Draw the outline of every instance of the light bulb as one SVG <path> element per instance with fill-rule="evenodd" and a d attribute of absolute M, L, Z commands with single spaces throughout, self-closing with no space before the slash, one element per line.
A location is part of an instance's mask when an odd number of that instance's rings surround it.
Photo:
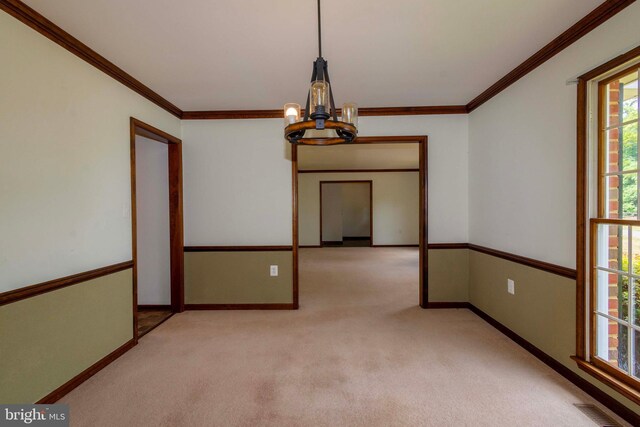
<path fill-rule="evenodd" d="M 295 123 L 299 121 L 300 115 L 300 105 L 295 103 L 287 103 L 284 107 L 284 118 L 285 126 Z"/>

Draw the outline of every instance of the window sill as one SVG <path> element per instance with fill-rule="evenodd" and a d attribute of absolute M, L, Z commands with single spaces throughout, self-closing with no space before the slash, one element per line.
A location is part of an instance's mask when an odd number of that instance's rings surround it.
<path fill-rule="evenodd" d="M 576 362 L 579 368 L 597 379 L 629 399 L 633 402 L 640 405 L 640 392 L 629 385 L 619 380 L 585 360 L 581 359 L 576 356 L 570 357 Z"/>

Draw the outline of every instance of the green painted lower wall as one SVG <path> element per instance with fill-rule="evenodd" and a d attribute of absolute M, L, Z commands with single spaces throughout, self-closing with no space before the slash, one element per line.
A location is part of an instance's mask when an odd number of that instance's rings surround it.
<path fill-rule="evenodd" d="M 185 252 L 185 304 L 248 304 L 271 303 L 292 303 L 292 251 L 263 251 L 261 252 Z M 270 277 L 269 272 L 270 265 L 278 265 L 279 273 L 278 277 Z"/>
<path fill-rule="evenodd" d="M 116 273 L 74 285 L 0 307 L 0 403 L 31 403 L 36 402 L 133 338 L 132 297 L 132 269 Z"/>
<path fill-rule="evenodd" d="M 428 282 L 429 302 L 468 302 L 469 298 L 468 290 L 469 274 L 469 249 L 433 249 L 428 251 Z"/>
<path fill-rule="evenodd" d="M 469 302 L 576 373 L 634 411 L 640 412 L 640 407 L 579 369 L 570 356 L 575 354 L 576 327 L 576 281 L 554 274 L 475 251 L 469 251 Z M 515 294 L 511 295 L 507 291 L 507 279 L 515 280 Z"/>

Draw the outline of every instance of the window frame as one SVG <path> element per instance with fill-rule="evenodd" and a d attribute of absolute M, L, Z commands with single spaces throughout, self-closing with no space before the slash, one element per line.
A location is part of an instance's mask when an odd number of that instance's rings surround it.
<path fill-rule="evenodd" d="M 576 293 L 576 355 L 572 357 L 580 368 L 616 390 L 635 403 L 640 405 L 640 381 L 632 375 L 616 367 L 597 356 L 596 341 L 596 323 L 598 316 L 596 304 L 597 287 L 596 262 L 597 226 L 602 223 L 617 225 L 640 226 L 640 219 L 619 219 L 605 218 L 606 209 L 604 193 L 606 186 L 606 161 L 608 157 L 605 134 L 607 116 L 606 87 L 611 81 L 637 70 L 640 75 L 640 46 L 631 51 L 619 56 L 578 78 L 577 139 L 578 144 L 577 167 L 577 222 L 576 251 L 577 284 Z M 629 310 L 633 309 L 633 295 L 629 295 Z M 628 328 L 629 336 L 633 336 L 630 330 L 638 330 L 634 325 Z M 617 126 L 625 126 L 621 121 Z M 617 175 L 622 180 L 623 173 Z M 640 187 L 640 176 L 637 183 Z M 640 123 L 640 118 L 635 121 Z"/>

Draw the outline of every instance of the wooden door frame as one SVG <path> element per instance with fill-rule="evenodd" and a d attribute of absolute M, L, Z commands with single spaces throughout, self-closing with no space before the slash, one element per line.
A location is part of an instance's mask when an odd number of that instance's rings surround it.
<path fill-rule="evenodd" d="M 319 235 L 320 239 L 319 241 L 320 247 L 324 247 L 322 237 L 322 186 L 324 184 L 348 184 L 352 183 L 369 184 L 369 218 L 370 222 L 369 226 L 370 240 L 370 247 L 374 246 L 373 245 L 373 180 L 326 180 L 322 181 L 319 181 L 319 204 L 320 208 L 319 221 Z"/>
<path fill-rule="evenodd" d="M 415 143 L 419 144 L 419 306 L 428 309 L 428 180 L 427 168 L 428 162 L 428 135 L 420 136 L 383 136 L 359 137 L 350 144 L 374 144 Z M 299 242 L 298 178 L 298 147 L 294 143 L 291 147 L 292 173 L 292 198 L 293 218 L 292 222 L 293 272 L 292 300 L 294 309 L 299 309 Z"/>
<path fill-rule="evenodd" d="M 171 311 L 175 313 L 184 311 L 184 239 L 183 218 L 182 141 L 175 137 L 141 121 L 131 117 L 130 122 L 131 190 L 132 241 L 133 275 L 133 335 L 136 343 L 138 339 L 137 322 L 137 282 L 138 278 L 137 261 L 137 221 L 136 198 L 136 136 L 142 136 L 168 145 L 169 208 L 170 228 L 170 265 L 171 287 Z"/>

